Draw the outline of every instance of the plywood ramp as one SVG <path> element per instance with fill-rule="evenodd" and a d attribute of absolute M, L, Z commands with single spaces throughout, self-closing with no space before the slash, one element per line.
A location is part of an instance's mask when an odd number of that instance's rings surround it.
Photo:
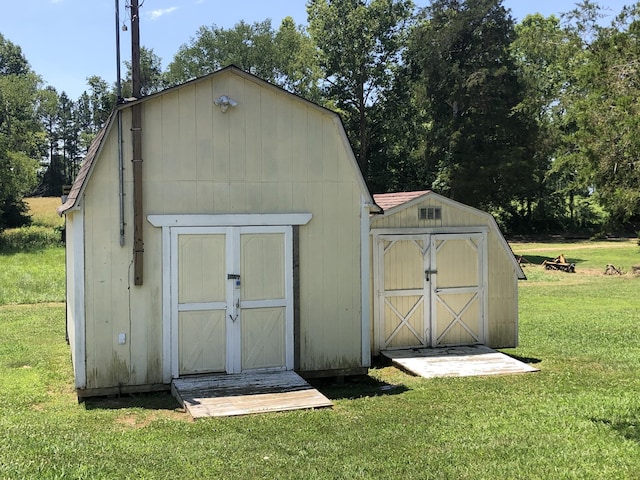
<path fill-rule="evenodd" d="M 399 367 L 416 375 L 428 378 L 440 377 L 463 376 L 502 375 L 508 374 L 532 372 L 538 371 L 538 369 L 509 356 L 482 345 L 427 349 L 406 349 L 381 352 Z"/>
<path fill-rule="evenodd" d="M 172 393 L 193 418 L 229 416 L 325 407 L 333 406 L 332 402 L 293 371 L 284 371 L 271 373 L 244 373 L 229 375 L 222 374 L 197 376 L 174 379 L 172 383 Z"/>

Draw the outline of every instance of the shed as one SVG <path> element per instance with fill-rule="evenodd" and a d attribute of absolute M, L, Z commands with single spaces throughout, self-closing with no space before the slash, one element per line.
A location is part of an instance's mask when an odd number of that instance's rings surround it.
<path fill-rule="evenodd" d="M 372 350 L 375 355 L 386 350 L 412 348 L 424 348 L 480 344 L 495 348 L 516 347 L 518 340 L 518 279 L 525 279 L 525 275 L 493 218 L 490 214 L 452 200 L 430 191 L 418 191 L 375 195 L 374 200 L 385 212 L 381 215 L 372 215 L 371 222 L 372 277 L 370 284 L 372 291 Z"/>
<path fill-rule="evenodd" d="M 194 374 L 293 370 L 306 377 L 365 373 L 370 361 L 370 290 L 362 287 L 361 278 L 369 278 L 369 215 L 374 203 L 366 187 L 338 115 L 231 66 L 207 76 L 118 107 L 91 146 L 68 198 L 58 211 L 66 216 L 67 240 L 67 325 L 78 396 L 165 389 L 173 379 Z M 131 125 L 134 106 L 141 110 L 142 128 L 141 142 L 143 223 L 142 284 L 134 281 L 134 186 Z M 120 152 L 124 152 L 123 168 L 119 167 Z"/>

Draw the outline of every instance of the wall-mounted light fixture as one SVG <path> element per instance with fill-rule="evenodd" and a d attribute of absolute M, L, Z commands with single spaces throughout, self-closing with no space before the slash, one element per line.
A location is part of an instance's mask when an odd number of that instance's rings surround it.
<path fill-rule="evenodd" d="M 223 114 L 224 113 L 228 110 L 229 107 L 235 107 L 239 104 L 238 103 L 229 97 L 225 95 L 223 95 L 214 101 L 215 105 L 220 107 L 220 108 Z"/>

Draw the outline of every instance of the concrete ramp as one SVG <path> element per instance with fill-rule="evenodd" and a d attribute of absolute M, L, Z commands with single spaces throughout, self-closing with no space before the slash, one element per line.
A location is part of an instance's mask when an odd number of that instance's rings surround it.
<path fill-rule="evenodd" d="M 485 346 L 479 345 L 475 346 L 468 346 L 428 349 L 426 348 L 384 351 L 381 353 L 399 367 L 409 372 L 426 378 L 464 376 L 502 375 L 519 373 L 536 372 L 538 369 L 502 353 Z"/>
<path fill-rule="evenodd" d="M 293 371 L 283 371 L 270 373 L 243 373 L 230 375 L 224 374 L 191 376 L 172 380 L 172 393 L 193 418 L 229 416 L 281 411 L 327 407 L 333 406 L 332 402 Z"/>

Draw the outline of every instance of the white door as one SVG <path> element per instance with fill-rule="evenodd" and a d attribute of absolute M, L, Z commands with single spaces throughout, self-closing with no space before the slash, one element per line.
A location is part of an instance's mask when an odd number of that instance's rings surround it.
<path fill-rule="evenodd" d="M 377 261 L 374 267 L 374 275 L 378 284 L 377 312 L 379 316 L 377 337 L 380 350 L 400 348 L 428 346 L 430 342 L 429 327 L 429 293 L 424 272 L 429 269 L 431 256 L 428 255 L 430 244 L 428 235 L 385 235 L 379 237 L 377 248 Z"/>
<path fill-rule="evenodd" d="M 376 331 L 375 337 L 379 350 L 477 344 L 484 342 L 485 334 L 484 296 L 486 292 L 483 267 L 484 249 L 484 233 L 461 233 L 457 234 L 385 234 L 376 236 L 376 258 L 374 264 L 374 280 L 377 297 L 374 309 Z"/>
<path fill-rule="evenodd" d="M 430 276 L 432 333 L 432 347 L 462 345 L 483 344 L 485 340 L 485 316 L 484 312 L 485 296 L 483 263 L 485 239 L 483 234 L 442 234 L 432 235 L 430 252 L 433 272 Z"/>
<path fill-rule="evenodd" d="M 220 372 L 226 372 L 228 286 L 227 281 L 227 236 L 225 230 L 209 232 L 205 234 L 196 232 L 177 235 L 175 240 L 177 267 L 177 288 L 173 290 L 175 297 L 174 323 L 176 324 L 175 337 L 177 343 L 178 363 L 178 374 L 185 374 Z"/>
<path fill-rule="evenodd" d="M 187 374 L 219 372 L 234 373 L 250 370 L 284 370 L 293 368 L 293 307 L 291 227 L 200 227 L 172 229 L 172 269 L 175 273 L 172 277 L 172 373 L 174 377 Z"/>

